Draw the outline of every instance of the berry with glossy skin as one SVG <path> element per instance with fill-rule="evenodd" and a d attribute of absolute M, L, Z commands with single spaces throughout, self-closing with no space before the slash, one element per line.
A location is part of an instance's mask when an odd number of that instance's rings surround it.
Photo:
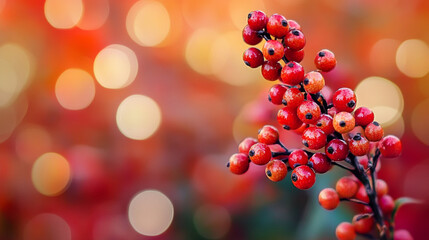
<path fill-rule="evenodd" d="M 271 151 L 267 144 L 261 143 L 256 143 L 250 148 L 249 153 L 250 160 L 254 163 L 258 165 L 264 165 L 268 163 L 271 159 L 272 155 Z"/>
<path fill-rule="evenodd" d="M 384 131 L 380 124 L 378 122 L 374 121 L 366 126 L 365 129 L 365 135 L 368 140 L 374 142 L 378 141 L 382 139 L 384 135 Z"/>
<path fill-rule="evenodd" d="M 243 60 L 246 65 L 252 68 L 255 68 L 261 66 L 264 62 L 264 58 L 262 53 L 259 49 L 252 47 L 248 49 L 243 53 Z"/>
<path fill-rule="evenodd" d="M 284 16 L 277 14 L 273 14 L 273 15 L 269 17 L 266 28 L 268 33 L 273 36 L 277 38 L 281 38 L 285 36 L 288 33 L 289 29 L 289 25 L 287 20 Z"/>
<path fill-rule="evenodd" d="M 323 77 L 320 73 L 315 71 L 311 71 L 304 75 L 304 79 L 303 82 L 305 91 L 311 94 L 314 94 L 322 90 L 322 89 L 325 85 L 325 82 Z"/>
<path fill-rule="evenodd" d="M 327 156 L 325 154 L 321 153 L 314 153 L 309 160 L 309 161 L 308 165 L 313 168 L 315 172 L 321 174 L 325 173 L 331 169 L 332 167 L 331 162 Z"/>
<path fill-rule="evenodd" d="M 327 49 L 321 49 L 323 50 L 319 51 L 314 60 L 314 62 L 316 66 L 316 68 L 324 72 L 328 72 L 335 68 L 336 64 L 336 59 L 334 53 Z"/>
<path fill-rule="evenodd" d="M 328 210 L 332 210 L 336 208 L 339 204 L 340 200 L 338 195 L 336 191 L 334 189 L 330 188 L 324 188 L 319 194 L 319 198 L 318 196 L 319 203 L 324 209 Z"/>
<path fill-rule="evenodd" d="M 336 229 L 336 236 L 338 240 L 354 240 L 356 237 L 356 233 L 354 228 L 352 224 L 347 222 L 343 222 L 339 224 Z"/>
<path fill-rule="evenodd" d="M 304 101 L 304 94 L 297 88 L 293 87 L 287 89 L 284 94 L 283 97 L 282 103 L 289 108 L 294 109 L 295 109 L 302 104 L 301 103 Z"/>
<path fill-rule="evenodd" d="M 284 47 L 284 56 L 285 56 L 287 60 L 291 61 L 300 62 L 303 60 L 304 56 L 304 49 L 298 50 L 293 50 L 286 47 L 285 49 Z"/>
<path fill-rule="evenodd" d="M 351 178 L 346 176 L 339 179 L 336 184 L 336 190 L 340 198 L 352 198 L 357 192 L 359 188 L 359 186 L 357 182 Z"/>
<path fill-rule="evenodd" d="M 289 29 L 292 29 L 290 30 L 294 29 L 302 31 L 301 30 L 301 26 L 294 20 L 289 19 L 288 21 L 289 27 Z"/>
<path fill-rule="evenodd" d="M 264 125 L 260 130 L 258 134 L 258 140 L 260 143 L 264 143 L 268 145 L 274 144 L 278 142 L 279 138 L 279 133 L 277 129 L 273 126 L 269 125 Z"/>
<path fill-rule="evenodd" d="M 271 181 L 276 182 L 283 180 L 286 177 L 287 173 L 287 167 L 285 163 L 283 161 L 279 160 L 271 160 L 267 165 L 265 171 L 266 175 Z"/>
<path fill-rule="evenodd" d="M 357 217 L 360 215 L 356 215 L 353 219 L 352 223 L 356 232 L 361 234 L 365 234 L 370 232 L 372 229 L 374 225 L 374 218 L 372 217 L 367 218 L 363 218 L 359 220 L 357 220 Z"/>
<path fill-rule="evenodd" d="M 388 186 L 386 182 L 385 181 L 381 179 L 377 179 L 376 182 L 376 188 L 377 196 L 380 197 L 387 194 L 388 192 Z"/>
<path fill-rule="evenodd" d="M 301 149 L 296 149 L 290 153 L 288 160 L 289 166 L 293 169 L 301 165 L 306 165 L 308 162 L 308 156 L 306 152 Z"/>
<path fill-rule="evenodd" d="M 389 214 L 393 211 L 395 204 L 393 198 L 389 195 L 386 194 L 386 195 L 381 196 L 379 199 L 379 204 L 380 208 L 385 215 Z"/>
<path fill-rule="evenodd" d="M 370 147 L 369 141 L 364 137 L 362 137 L 358 132 L 348 143 L 349 149 L 352 154 L 356 156 L 362 156 L 366 155 L 369 151 Z"/>
<path fill-rule="evenodd" d="M 303 133 L 302 137 L 302 141 L 303 145 L 309 148 L 309 149 L 316 150 L 321 148 L 325 146 L 327 139 L 327 137 L 325 133 L 321 130 L 315 127 L 308 127 Z"/>
<path fill-rule="evenodd" d="M 255 45 L 261 42 L 262 41 L 262 37 L 258 35 L 257 31 L 253 30 L 247 25 L 243 28 L 242 35 L 244 42 L 250 45 Z"/>
<path fill-rule="evenodd" d="M 332 160 L 335 161 L 339 161 L 343 160 L 347 157 L 349 149 L 345 141 L 338 139 L 333 139 L 326 145 L 325 152 L 328 157 Z"/>
<path fill-rule="evenodd" d="M 324 131 L 326 135 L 330 135 L 331 134 L 335 131 L 333 125 L 333 119 L 330 115 L 326 114 L 322 114 L 318 120 L 316 124 L 316 128 L 317 127 L 323 131 Z"/>
<path fill-rule="evenodd" d="M 281 105 L 282 103 L 283 97 L 287 89 L 287 88 L 280 84 L 276 84 L 272 86 L 269 91 L 268 98 L 269 101 L 276 105 Z"/>
<path fill-rule="evenodd" d="M 282 67 L 280 63 L 276 62 L 265 61 L 261 68 L 261 72 L 263 77 L 267 80 L 272 81 L 279 79 L 281 71 L 282 71 Z"/>
<path fill-rule="evenodd" d="M 306 43 L 305 37 L 303 33 L 299 30 L 293 29 L 295 30 L 291 30 L 286 34 L 285 39 L 285 45 L 289 48 L 293 50 L 299 50 L 303 49 Z"/>
<path fill-rule="evenodd" d="M 347 133 L 353 130 L 355 126 L 355 120 L 353 116 L 353 115 L 348 112 L 338 112 L 333 118 L 333 126 L 335 130 L 336 131 L 342 134 L 345 133 Z"/>
<path fill-rule="evenodd" d="M 364 127 L 373 122 L 374 118 L 374 113 L 369 109 L 365 107 L 361 107 L 357 109 L 356 109 L 354 113 L 355 120 L 357 125 Z"/>
<path fill-rule="evenodd" d="M 348 88 L 340 88 L 334 93 L 332 101 L 334 106 L 337 110 L 341 112 L 343 111 L 348 112 L 352 112 L 356 105 L 357 100 L 354 91 Z"/>
<path fill-rule="evenodd" d="M 360 185 L 358 190 L 355 196 L 355 198 L 364 202 L 369 203 L 369 198 L 365 189 L 364 185 Z"/>
<path fill-rule="evenodd" d="M 303 166 L 299 166 L 294 169 L 291 175 L 292 182 L 296 188 L 303 190 L 311 188 L 314 185 L 315 181 L 315 174 L 313 170 L 309 167 L 305 165 L 301 165 Z"/>
<path fill-rule="evenodd" d="M 238 147 L 239 153 L 243 153 L 247 155 L 248 154 L 251 147 L 258 142 L 255 138 L 247 137 L 240 143 Z"/>
<path fill-rule="evenodd" d="M 249 168 L 249 159 L 247 155 L 248 154 L 240 153 L 236 153 L 231 156 L 227 165 L 232 173 L 240 175 L 240 174 L 244 174 Z"/>
<path fill-rule="evenodd" d="M 264 12 L 257 10 L 258 11 L 253 11 L 248 14 L 248 24 L 251 29 L 256 31 L 264 29 L 266 27 L 268 20 L 268 18 Z"/>
<path fill-rule="evenodd" d="M 285 83 L 286 84 L 293 86 L 293 85 L 297 85 L 303 81 L 304 77 L 304 70 L 303 68 L 299 63 L 291 61 L 285 65 L 281 71 L 281 81 Z"/>
<path fill-rule="evenodd" d="M 275 62 L 281 60 L 284 55 L 284 49 L 283 45 L 279 42 L 275 40 L 269 40 L 267 41 L 266 41 L 262 49 L 263 55 L 268 61 L 272 61 Z"/>
<path fill-rule="evenodd" d="M 388 135 L 381 140 L 379 144 L 380 150 L 381 153 L 383 157 L 392 158 L 397 157 L 401 154 L 402 150 L 402 144 L 398 137 L 392 135 Z"/>
<path fill-rule="evenodd" d="M 394 233 L 394 239 L 392 240 L 413 240 L 413 238 L 409 232 L 407 230 L 403 229 L 398 229 L 400 230 L 395 230 Z"/>
<path fill-rule="evenodd" d="M 283 125 L 284 129 L 289 130 L 294 130 L 302 126 L 303 123 L 300 121 L 298 117 L 295 109 L 291 109 L 287 107 L 284 107 L 278 111 L 277 118 L 278 123 L 281 125 Z"/>
<path fill-rule="evenodd" d="M 312 101 L 303 101 L 297 109 L 297 113 L 300 120 L 305 123 L 310 124 L 315 124 L 320 117 L 321 113 L 320 107 L 314 102 Z"/>

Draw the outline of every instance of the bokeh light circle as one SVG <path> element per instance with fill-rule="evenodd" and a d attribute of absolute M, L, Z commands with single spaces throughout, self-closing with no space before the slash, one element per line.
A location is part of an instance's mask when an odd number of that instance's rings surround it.
<path fill-rule="evenodd" d="M 84 9 L 82 0 L 45 0 L 44 10 L 45 16 L 50 25 L 51 25 L 55 28 L 62 29 L 66 29 L 73 28 L 79 22 L 82 17 Z"/>
<path fill-rule="evenodd" d="M 429 47 L 426 43 L 421 40 L 417 39 L 410 39 L 401 43 L 397 50 L 396 55 L 396 63 L 399 70 L 406 75 L 413 78 L 417 78 L 424 77 L 429 71 Z"/>
<path fill-rule="evenodd" d="M 223 207 L 215 205 L 208 204 L 202 206 L 198 208 L 194 215 L 194 223 L 197 230 L 199 234 L 205 238 L 212 239 L 219 239 L 225 236 L 225 235 L 229 230 L 231 226 L 231 216 L 227 209 Z"/>
<path fill-rule="evenodd" d="M 135 230 L 139 233 L 143 235 L 150 236 L 156 236 L 161 234 L 167 230 L 171 223 L 173 219 L 174 213 L 174 208 L 172 203 L 168 197 L 159 191 L 155 190 L 146 190 L 139 193 L 133 197 L 129 205 L 128 212 L 128 218 L 130 223 Z"/>
<path fill-rule="evenodd" d="M 82 18 L 80 20 L 77 25 L 80 29 L 87 30 L 94 30 L 100 28 L 106 21 L 109 15 L 110 8 L 108 0 L 83 0 L 84 11 L 83 14 Z"/>
<path fill-rule="evenodd" d="M 67 109 L 72 110 L 78 110 L 83 109 L 90 105 L 93 100 L 95 96 L 95 86 L 94 81 L 91 75 L 87 72 L 83 70 L 79 69 L 71 68 L 63 72 L 58 78 L 55 87 L 55 92 L 57 99 L 61 106 Z"/>
<path fill-rule="evenodd" d="M 55 214 L 47 213 L 43 213 L 36 216 L 29 221 L 25 226 L 23 233 L 23 240 L 72 240 L 71 234 L 71 230 L 69 225 L 64 219 L 59 216 Z"/>
<path fill-rule="evenodd" d="M 213 71 L 210 65 L 211 58 L 212 54 L 212 47 L 214 40 L 217 36 L 216 32 L 210 29 L 201 28 L 195 31 L 190 37 L 187 42 L 185 50 L 185 58 L 189 66 L 195 71 L 201 74 L 212 74 Z"/>
<path fill-rule="evenodd" d="M 265 11 L 265 5 L 263 1 L 261 0 L 232 0 L 228 1 L 228 9 L 230 17 L 233 23 L 238 30 L 242 30 L 243 28 L 247 23 L 247 18 L 242 16 L 247 16 L 251 11 L 258 10 Z"/>
<path fill-rule="evenodd" d="M 428 112 L 429 108 L 429 98 L 428 98 L 417 105 L 414 109 L 412 113 L 411 120 L 411 125 L 413 132 L 418 139 L 422 142 L 427 145 L 429 145 L 429 130 L 428 126 L 429 120 L 429 116 Z"/>

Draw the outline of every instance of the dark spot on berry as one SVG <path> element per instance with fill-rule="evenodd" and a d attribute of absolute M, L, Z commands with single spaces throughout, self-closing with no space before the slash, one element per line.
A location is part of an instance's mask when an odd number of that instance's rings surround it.
<path fill-rule="evenodd" d="M 297 30 L 293 30 L 292 33 L 293 35 L 298 36 L 300 35 L 300 32 Z"/>
<path fill-rule="evenodd" d="M 248 19 L 250 19 L 252 17 L 252 13 L 251 11 L 248 15 Z"/>
<path fill-rule="evenodd" d="M 313 162 L 310 161 L 310 163 L 309 161 L 307 165 L 311 168 L 313 168 Z"/>
<path fill-rule="evenodd" d="M 376 126 L 380 126 L 381 125 L 377 122 L 375 121 L 372 123 Z"/>
<path fill-rule="evenodd" d="M 339 122 L 339 124 L 341 127 L 345 127 L 346 126 L 346 122 L 342 120 L 342 121 Z"/>
<path fill-rule="evenodd" d="M 356 134 L 353 138 L 353 140 L 359 141 L 360 139 L 361 141 L 361 135 L 360 134 Z"/>
<path fill-rule="evenodd" d="M 271 177 L 272 175 L 271 171 L 269 170 L 268 169 L 266 173 L 268 177 Z"/>
<path fill-rule="evenodd" d="M 296 182 L 298 179 L 297 175 L 295 174 L 297 173 L 293 173 L 291 177 L 292 181 Z"/>
<path fill-rule="evenodd" d="M 284 125 L 283 128 L 286 130 L 290 130 L 290 127 L 288 125 Z"/>
<path fill-rule="evenodd" d="M 244 61 L 245 64 L 250 67 L 250 63 L 248 61 Z"/>
<path fill-rule="evenodd" d="M 229 161 L 226 165 L 226 167 L 228 167 L 229 169 L 230 165 L 230 163 Z"/>
<path fill-rule="evenodd" d="M 272 99 L 270 95 L 269 94 L 268 97 L 268 101 L 270 101 L 271 103 Z"/>
<path fill-rule="evenodd" d="M 348 102 L 347 105 L 347 106 L 351 108 L 355 106 L 356 102 L 353 100 L 352 100 Z"/>
<path fill-rule="evenodd" d="M 325 56 L 325 52 L 324 51 L 320 51 L 318 54 L 319 57 L 324 57 Z"/>
<path fill-rule="evenodd" d="M 312 114 L 310 113 L 306 113 L 305 116 L 305 118 L 309 120 L 312 119 Z"/>
<path fill-rule="evenodd" d="M 322 123 L 320 122 L 319 122 L 315 125 L 318 127 L 322 127 Z"/>
<path fill-rule="evenodd" d="M 250 158 L 251 157 L 255 155 L 255 151 L 254 150 L 250 150 L 249 153 Z"/>
<path fill-rule="evenodd" d="M 293 168 L 295 168 L 301 165 L 300 163 L 295 163 L 293 166 Z"/>
<path fill-rule="evenodd" d="M 332 154 L 334 151 L 333 147 L 331 146 L 330 145 L 327 149 L 327 152 L 330 154 Z"/>
<path fill-rule="evenodd" d="M 307 78 L 305 78 L 303 82 L 305 84 L 303 85 L 308 85 L 309 83 L 309 79 Z"/>
<path fill-rule="evenodd" d="M 305 140 L 302 141 L 302 142 L 304 146 L 308 147 L 309 146 L 307 141 Z"/>
<path fill-rule="evenodd" d="M 290 62 L 290 64 L 289 62 L 287 66 L 290 68 L 293 68 L 294 67 L 294 63 Z"/>
<path fill-rule="evenodd" d="M 273 48 L 269 48 L 268 51 L 269 56 L 270 55 L 274 55 L 275 51 Z"/>
<path fill-rule="evenodd" d="M 287 20 L 282 20 L 281 23 L 283 27 L 286 27 L 288 24 Z"/>
<path fill-rule="evenodd" d="M 282 101 L 283 106 L 284 105 L 287 106 L 287 102 L 284 98 Z"/>

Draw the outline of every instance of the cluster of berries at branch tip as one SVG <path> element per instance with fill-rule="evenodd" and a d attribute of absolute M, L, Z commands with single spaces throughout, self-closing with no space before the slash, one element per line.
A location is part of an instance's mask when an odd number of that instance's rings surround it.
<path fill-rule="evenodd" d="M 388 218 L 394 207 L 394 200 L 388 194 L 388 187 L 385 181 L 376 178 L 380 165 L 379 156 L 386 158 L 398 157 L 402 150 L 401 141 L 394 135 L 384 136 L 384 131 L 381 125 L 374 120 L 374 114 L 369 108 L 363 107 L 356 108 L 358 100 L 353 90 L 346 88 L 337 89 L 328 100 L 322 92 L 326 82 L 322 72 L 328 72 L 335 68 L 337 62 L 334 53 L 324 48 L 315 54 L 314 62 L 316 69 L 306 73 L 300 63 L 303 59 L 306 40 L 300 25 L 295 20 L 287 20 L 283 15 L 275 14 L 269 17 L 263 11 L 252 11 L 248 16 L 248 23 L 242 31 L 243 40 L 250 45 L 255 45 L 265 40 L 262 50 L 252 46 L 243 53 L 244 64 L 252 68 L 261 67 L 262 77 L 269 81 L 280 81 L 269 89 L 268 99 L 272 104 L 280 106 L 277 115 L 277 122 L 284 130 L 268 125 L 262 126 L 256 138 L 247 137 L 238 145 L 238 152 L 230 157 L 227 167 L 233 174 L 244 174 L 249 168 L 251 164 L 264 165 L 267 178 L 274 182 L 284 180 L 290 171 L 290 180 L 297 189 L 310 189 L 316 181 L 316 174 L 326 173 L 334 166 L 347 170 L 352 174 L 339 179 L 335 189 L 327 188 L 320 191 L 319 202 L 322 207 L 328 210 L 335 209 L 341 201 L 353 202 L 363 206 L 361 213 L 354 217 L 352 223 L 343 222 L 337 226 L 336 235 L 339 240 L 355 239 L 356 234 L 367 235 L 377 226 L 380 239 L 413 239 L 406 230 L 394 231 L 401 233 L 393 234 L 393 218 Z M 302 137 L 302 149 L 288 149 L 280 140 L 281 131 L 294 131 Z"/>

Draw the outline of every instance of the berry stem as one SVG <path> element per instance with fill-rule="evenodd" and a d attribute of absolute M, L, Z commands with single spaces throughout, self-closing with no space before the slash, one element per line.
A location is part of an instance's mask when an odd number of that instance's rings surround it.
<path fill-rule="evenodd" d="M 318 93 L 314 94 L 310 94 L 310 95 L 313 100 L 319 107 L 322 113 L 325 114 L 327 113 L 327 110 L 319 100 L 320 96 L 320 94 Z"/>
<path fill-rule="evenodd" d="M 288 155 L 292 152 L 290 151 L 284 146 L 282 142 L 278 140 L 276 143 L 280 146 L 286 151 L 282 153 L 285 153 L 283 154 L 281 155 Z"/>
<path fill-rule="evenodd" d="M 343 165 L 333 161 L 330 163 L 346 170 L 351 172 L 352 171 L 355 169 L 349 168 Z"/>
<path fill-rule="evenodd" d="M 341 198 L 340 201 L 346 201 L 355 203 L 360 204 L 367 206 L 369 206 L 369 204 L 363 201 L 356 199 L 350 198 L 352 199 L 348 198 Z"/>
<path fill-rule="evenodd" d="M 269 34 L 265 31 L 261 30 L 256 33 L 261 37 L 263 37 L 266 41 L 271 40 L 272 40 L 270 34 Z"/>
<path fill-rule="evenodd" d="M 272 152 L 272 157 L 283 156 L 285 156 L 286 154 L 286 156 L 290 154 L 290 153 L 286 151 L 287 152 Z"/>

